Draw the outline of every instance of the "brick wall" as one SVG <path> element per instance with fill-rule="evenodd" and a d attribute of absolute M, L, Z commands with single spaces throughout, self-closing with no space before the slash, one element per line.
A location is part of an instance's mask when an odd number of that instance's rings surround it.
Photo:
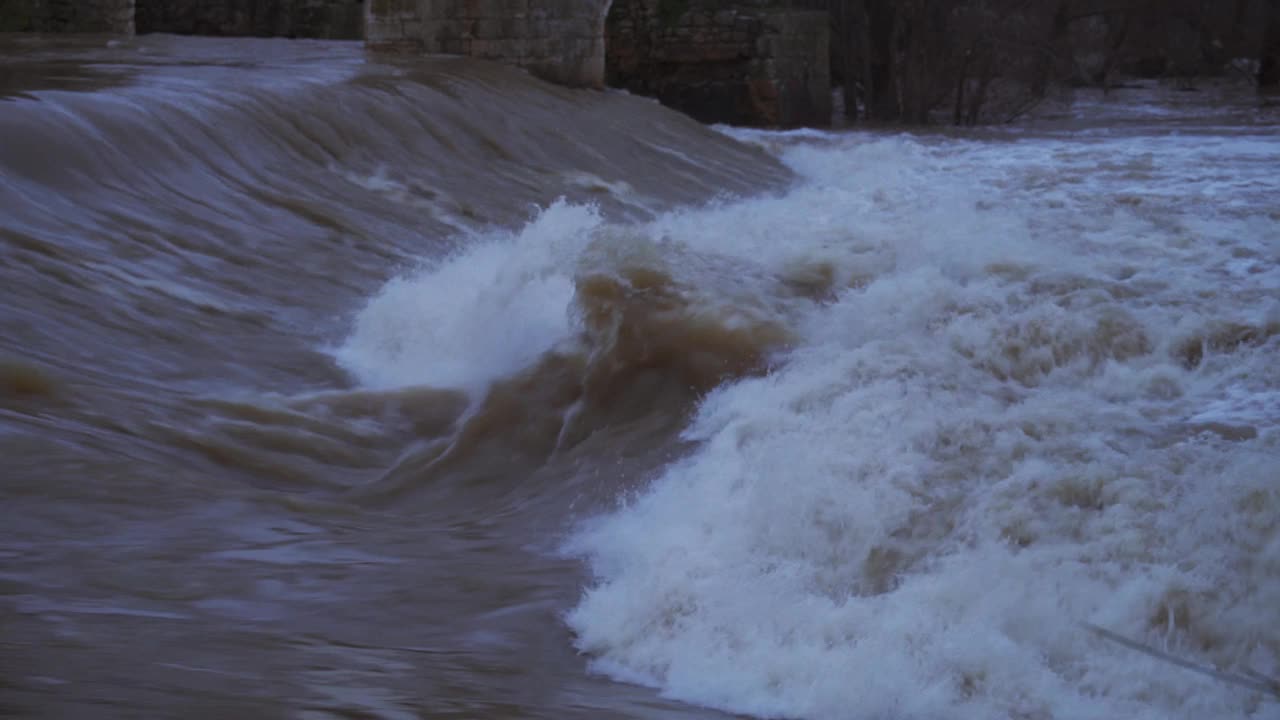
<path fill-rule="evenodd" d="M 374 49 L 400 49 L 418 52 L 456 54 L 498 60 L 524 67 L 543 79 L 570 86 L 601 87 L 604 79 L 604 19 L 608 0 L 369 0 L 368 13 L 366 17 L 366 41 Z"/>

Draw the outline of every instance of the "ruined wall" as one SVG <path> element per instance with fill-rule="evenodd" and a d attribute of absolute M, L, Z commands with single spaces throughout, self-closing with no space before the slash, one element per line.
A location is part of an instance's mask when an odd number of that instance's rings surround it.
<path fill-rule="evenodd" d="M 609 0 L 368 0 L 366 39 L 369 47 L 429 53 L 457 54 L 503 61 L 523 67 L 543 79 L 570 86 L 601 87 L 604 79 L 604 18 Z"/>
<path fill-rule="evenodd" d="M 136 26 L 139 33 L 155 32 L 203 35 L 324 38 L 329 39 L 359 39 L 363 37 L 364 0 L 136 0 Z"/>
<path fill-rule="evenodd" d="M 134 0 L 0 0 L 0 32 L 72 32 L 129 34 L 133 32 Z"/>
<path fill-rule="evenodd" d="M 664 104 L 679 109 L 702 121 L 771 126 L 829 125 L 831 118 L 829 42 L 829 16 L 825 11 L 797 10 L 762 0 L 728 3 L 715 0 L 615 0 L 608 16 L 606 73 L 608 85 L 657 98 Z"/>

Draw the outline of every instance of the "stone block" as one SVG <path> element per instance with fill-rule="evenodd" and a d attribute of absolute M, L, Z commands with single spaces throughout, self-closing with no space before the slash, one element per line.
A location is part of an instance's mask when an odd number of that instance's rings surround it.
<path fill-rule="evenodd" d="M 516 38 L 528 36 L 529 27 L 526 17 L 507 17 L 499 20 L 500 27 L 497 36 L 505 38 Z"/>
<path fill-rule="evenodd" d="M 756 38 L 754 56 L 758 58 L 770 58 L 775 56 L 778 44 L 776 35 L 770 34 L 766 34 Z"/>
<path fill-rule="evenodd" d="M 823 125 L 829 123 L 828 15 L 824 12 L 782 9 L 772 0 L 686 0 L 688 9 L 682 22 L 670 28 L 656 18 L 657 0 L 616 0 L 607 24 L 610 83 L 653 96 L 704 121 L 762 125 Z"/>
<path fill-rule="evenodd" d="M 500 20 L 485 18 L 479 18 L 477 19 L 469 19 L 465 22 L 462 34 L 465 37 L 488 39 L 494 39 L 502 37 L 502 24 Z"/>
<path fill-rule="evenodd" d="M 510 53 L 513 57 L 520 58 L 527 58 L 531 56 L 532 51 L 530 38 L 526 36 L 508 39 L 504 44 L 505 52 Z"/>

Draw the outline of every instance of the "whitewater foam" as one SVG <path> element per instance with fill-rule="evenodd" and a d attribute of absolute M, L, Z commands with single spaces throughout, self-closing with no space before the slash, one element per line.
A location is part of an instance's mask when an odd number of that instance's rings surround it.
<path fill-rule="evenodd" d="M 336 353 L 339 361 L 368 387 L 385 388 L 418 385 L 480 391 L 494 380 L 516 373 L 573 333 L 568 311 L 573 295 L 572 271 L 576 262 L 601 220 L 593 208 L 556 202 L 518 232 L 497 230 L 473 239 L 460 250 L 417 271 L 390 281 L 357 316 L 353 333 Z"/>
<path fill-rule="evenodd" d="M 802 179 L 788 192 L 670 212 L 637 226 L 610 225 L 592 208 L 556 202 L 518 232 L 492 231 L 390 283 L 361 313 L 338 358 L 368 387 L 456 387 L 475 394 L 574 343 L 625 353 L 637 367 L 657 360 L 699 391 L 730 377 L 704 397 L 683 437 L 697 448 L 617 508 L 577 527 L 565 550 L 587 560 L 596 578 L 566 619 L 597 672 L 661 688 L 670 697 L 762 717 L 899 718 L 1267 717 L 1279 712 L 1274 697 L 1167 666 L 1087 630 L 1091 623 L 1209 666 L 1277 675 L 1280 659 L 1273 609 L 1280 606 L 1280 488 L 1280 410 L 1275 406 L 1280 223 L 1265 203 L 1280 187 L 1259 158 L 1275 140 L 1247 133 L 1210 144 L 1169 136 L 1007 137 L 986 140 L 725 130 L 776 151 Z"/>
<path fill-rule="evenodd" d="M 566 549 L 588 559 L 596 579 L 566 619 L 597 671 L 660 688 L 671 697 L 762 717 L 897 718 L 1274 717 L 1276 699 L 1160 663 L 1085 630 L 1089 622 L 1209 665 L 1276 675 L 1280 661 L 1274 609 L 1280 606 L 1280 487 L 1280 409 L 1266 403 L 1280 385 L 1272 367 L 1280 342 L 1258 332 L 1194 365 L 1180 359 L 1180 346 L 1215 322 L 1253 323 L 1276 310 L 1279 224 L 1258 199 L 1280 190 L 1274 175 L 1251 162 L 1261 144 L 1280 152 L 1273 138 L 1249 136 L 1205 146 L 1190 138 L 1145 136 L 987 141 L 742 132 L 739 138 L 775 147 L 804 180 L 788 194 L 665 216 L 655 224 L 673 238 L 736 238 L 725 245 L 782 275 L 792 263 L 830 267 L 831 296 L 796 319 L 797 338 L 768 375 L 725 384 L 706 397 L 684 437 L 698 448 L 612 512 L 582 524 Z M 1183 433 L 1171 442 L 1164 426 L 1224 417 L 1250 424 L 1254 434 Z M 1233 174 L 1242 204 L 1217 203 L 1221 184 L 1210 169 Z M 1242 251 L 1261 257 L 1259 271 L 1219 278 Z M 1237 395 L 1246 375 L 1249 401 Z"/>

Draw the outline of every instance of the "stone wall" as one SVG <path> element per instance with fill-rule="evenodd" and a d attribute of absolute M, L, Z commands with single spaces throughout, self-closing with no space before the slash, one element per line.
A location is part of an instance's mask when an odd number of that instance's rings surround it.
<path fill-rule="evenodd" d="M 604 79 L 604 20 L 609 0 L 368 0 L 368 13 L 366 17 L 366 42 L 374 49 L 390 49 L 429 53 L 456 54 L 503 61 L 523 67 L 543 79 L 570 86 L 602 87 Z"/>
<path fill-rule="evenodd" d="M 702 121 L 782 127 L 828 125 L 831 119 L 829 36 L 829 16 L 825 11 L 796 10 L 763 0 L 728 3 L 715 0 L 615 0 L 608 16 L 606 73 L 608 85 L 657 98 L 664 104 L 679 109 Z"/>
<path fill-rule="evenodd" d="M 134 0 L 0 0 L 0 32 L 72 32 L 129 34 L 133 33 Z"/>
<path fill-rule="evenodd" d="M 139 33 L 156 32 L 199 35 L 297 37 L 335 39 L 359 39 L 363 37 L 364 0 L 136 0 L 136 26 Z"/>
<path fill-rule="evenodd" d="M 1273 1 L 1269 7 L 1262 34 L 1257 81 L 1260 90 L 1269 93 L 1280 93 L 1280 1 Z"/>
<path fill-rule="evenodd" d="M 826 11 L 800 10 L 786 0 L 612 0 L 584 0 L 0 0 L 0 32 L 84 32 L 275 36 L 365 40 L 370 48 L 478 57 L 515 64 L 548 81 L 570 86 L 602 87 L 606 84 L 651 96 L 702 121 L 771 126 L 827 125 L 830 121 L 829 26 Z"/>

